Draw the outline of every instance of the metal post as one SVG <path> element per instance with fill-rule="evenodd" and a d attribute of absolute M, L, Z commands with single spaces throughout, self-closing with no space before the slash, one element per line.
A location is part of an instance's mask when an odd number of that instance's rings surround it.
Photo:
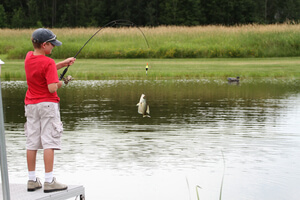
<path fill-rule="evenodd" d="M 3 200 L 10 200 L 10 193 L 9 184 L 8 173 L 7 162 L 6 147 L 5 132 L 4 125 L 3 106 L 2 101 L 1 82 L 1 76 L 0 79 L 0 148 L 1 174 L 2 186 Z M 1 74 L 1 64 L 5 64 L 3 63 L 0 63 L 0 76 Z"/>

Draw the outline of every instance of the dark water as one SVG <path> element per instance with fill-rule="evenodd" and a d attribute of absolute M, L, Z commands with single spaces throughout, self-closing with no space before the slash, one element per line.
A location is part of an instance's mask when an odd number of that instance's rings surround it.
<path fill-rule="evenodd" d="M 56 153 L 55 173 L 63 182 L 82 184 L 86 187 L 87 198 L 94 199 L 179 199 L 197 199 L 195 186 L 200 185 L 200 199 L 218 199 L 222 177 L 224 175 L 222 199 L 298 199 L 300 194 L 299 190 L 300 178 L 300 80 L 245 80 L 238 85 L 231 85 L 223 80 L 201 80 L 153 81 L 75 81 L 59 90 L 61 114 L 64 125 L 63 150 Z M 23 134 L 25 118 L 23 101 L 26 90 L 26 82 L 2 82 L 2 88 L 10 177 L 11 181 L 26 181 L 25 138 Z M 146 94 L 150 109 L 151 118 L 143 118 L 137 111 L 136 105 L 142 93 Z M 43 179 L 42 154 L 37 167 Z"/>

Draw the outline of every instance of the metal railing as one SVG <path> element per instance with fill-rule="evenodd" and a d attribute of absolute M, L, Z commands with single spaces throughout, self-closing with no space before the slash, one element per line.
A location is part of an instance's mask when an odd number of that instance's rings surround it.
<path fill-rule="evenodd" d="M 3 108 L 2 99 L 1 78 L 1 76 L 0 79 L 0 154 L 1 174 L 2 186 L 3 200 L 10 200 L 10 191 L 9 186 L 8 171 L 7 164 L 6 145 L 5 135 L 4 122 Z M 1 74 L 1 62 L 0 64 L 0 76 Z"/>

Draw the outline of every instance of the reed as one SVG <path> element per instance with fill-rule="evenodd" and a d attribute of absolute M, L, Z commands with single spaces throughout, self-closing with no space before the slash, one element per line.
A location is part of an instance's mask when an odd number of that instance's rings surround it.
<path fill-rule="evenodd" d="M 177 26 L 143 27 L 141 29 L 144 33 L 149 43 L 150 48 L 148 48 L 142 35 L 138 29 L 125 27 L 121 28 L 106 28 L 99 32 L 83 50 L 78 56 L 78 58 L 220 58 L 285 57 L 300 56 L 300 39 L 298 36 L 300 29 L 300 25 L 280 24 L 274 25 L 247 25 L 227 27 L 223 26 L 205 26 L 187 27 Z M 75 55 L 80 48 L 97 30 L 97 28 L 63 28 L 59 29 L 52 29 L 53 31 L 64 44 L 60 47 L 56 47 L 53 53 L 52 57 L 57 58 L 63 58 Z M 8 54 L 8 58 L 23 58 L 28 50 L 32 49 L 30 39 L 33 29 L 0 29 L 0 54 Z"/>
<path fill-rule="evenodd" d="M 225 171 L 225 160 L 224 155 L 222 150 L 223 166 L 223 173 L 221 182 L 220 189 L 219 200 L 223 199 L 222 198 L 222 194 L 223 186 Z M 200 200 L 199 189 L 203 189 L 198 185 L 195 186 L 197 196 L 197 200 Z M 191 200 L 190 189 L 188 178 L 186 176 L 186 180 L 189 193 L 189 199 Z"/>

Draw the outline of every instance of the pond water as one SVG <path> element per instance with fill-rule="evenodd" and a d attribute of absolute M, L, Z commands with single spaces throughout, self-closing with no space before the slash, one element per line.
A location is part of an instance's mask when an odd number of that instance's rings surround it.
<path fill-rule="evenodd" d="M 59 90 L 61 115 L 64 126 L 62 150 L 56 151 L 54 173 L 58 180 L 67 184 L 79 184 L 85 186 L 87 199 L 124 200 L 185 200 L 197 200 L 197 190 L 201 199 L 219 199 L 222 184 L 222 199 L 252 200 L 299 199 L 300 167 L 300 80 L 244 80 L 239 84 L 230 84 L 222 80 L 202 79 L 200 80 L 135 81 L 118 80 L 96 81 L 74 81 Z M 26 82 L 3 81 L 2 88 L 5 128 L 10 183 L 27 183 L 27 170 L 25 154 L 24 118 L 24 98 L 27 87 Z M 149 105 L 151 118 L 143 118 L 136 110 L 141 94 L 145 94 Z M 44 179 L 43 168 L 42 151 L 38 152 L 37 173 L 40 178 Z"/>

